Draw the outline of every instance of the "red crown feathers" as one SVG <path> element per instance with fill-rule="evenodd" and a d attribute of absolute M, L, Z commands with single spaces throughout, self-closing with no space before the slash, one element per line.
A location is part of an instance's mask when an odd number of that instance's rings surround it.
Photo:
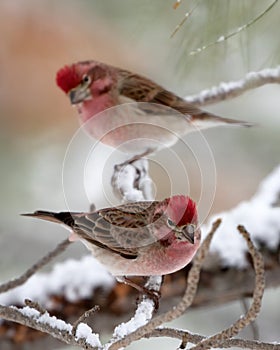
<path fill-rule="evenodd" d="M 59 87 L 66 93 L 67 93 L 72 89 L 77 86 L 80 82 L 80 78 L 76 71 L 74 66 L 73 65 L 71 66 L 66 66 L 61 69 L 57 72 L 56 78 L 56 82 Z"/>
<path fill-rule="evenodd" d="M 197 211 L 195 202 L 190 198 L 188 196 L 180 195 L 176 195 L 172 197 L 171 197 L 168 204 L 172 209 L 174 217 L 171 218 L 176 222 L 177 225 L 183 225 L 189 223 L 195 223 L 197 220 Z"/>

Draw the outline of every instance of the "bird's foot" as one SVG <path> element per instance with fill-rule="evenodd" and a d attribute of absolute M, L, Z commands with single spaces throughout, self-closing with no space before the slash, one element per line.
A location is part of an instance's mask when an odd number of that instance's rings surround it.
<path fill-rule="evenodd" d="M 154 289 L 149 289 L 141 285 L 140 285 L 124 276 L 116 278 L 118 281 L 126 284 L 129 285 L 134 288 L 142 294 L 148 298 L 146 299 L 151 299 L 154 303 L 155 311 L 157 311 L 159 307 L 159 300 L 161 296 L 161 295 L 160 291 L 152 290 Z"/>
<path fill-rule="evenodd" d="M 150 148 L 147 149 L 147 150 L 140 154 L 136 155 L 122 163 L 114 166 L 117 167 L 117 171 L 118 170 L 128 165 L 132 165 L 133 163 L 154 152 L 154 149 Z"/>
<path fill-rule="evenodd" d="M 158 310 L 159 306 L 159 301 L 161 297 L 161 295 L 160 291 L 152 290 L 148 289 L 144 287 L 142 292 L 146 298 L 152 300 L 154 304 L 155 312 Z"/>

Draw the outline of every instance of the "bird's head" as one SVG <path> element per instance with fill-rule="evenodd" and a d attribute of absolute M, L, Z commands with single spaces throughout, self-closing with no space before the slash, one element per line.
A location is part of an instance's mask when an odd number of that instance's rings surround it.
<path fill-rule="evenodd" d="M 78 104 L 92 99 L 110 91 L 113 84 L 112 73 L 111 75 L 110 67 L 101 63 L 94 61 L 82 61 L 84 62 L 73 63 L 75 64 L 65 66 L 58 71 L 56 77 L 56 82 L 59 87 L 68 95 L 72 104 Z"/>
<path fill-rule="evenodd" d="M 198 226 L 198 218 L 196 206 L 195 202 L 187 196 L 181 195 L 175 195 L 165 200 L 164 208 L 165 207 L 164 211 L 166 218 L 166 224 L 172 231 L 176 239 L 183 242 L 187 241 L 193 244 L 200 238 L 200 230 Z"/>

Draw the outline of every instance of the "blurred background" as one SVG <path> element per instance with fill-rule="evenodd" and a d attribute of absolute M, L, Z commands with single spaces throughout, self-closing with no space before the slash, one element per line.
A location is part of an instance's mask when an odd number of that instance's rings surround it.
<path fill-rule="evenodd" d="M 1 119 L 0 140 L 1 168 L 0 279 L 4 281 L 19 274 L 66 236 L 66 232 L 60 227 L 20 217 L 19 214 L 39 209 L 62 210 L 87 210 L 91 201 L 98 207 L 106 206 L 110 197 L 110 178 L 113 165 L 125 157 L 120 154 L 112 154 L 110 147 L 100 146 L 94 154 L 95 163 L 82 169 L 80 165 L 82 150 L 89 146 L 83 144 L 75 109 L 71 107 L 68 99 L 55 85 L 55 72 L 64 65 L 80 60 L 95 59 L 143 74 L 182 96 L 190 95 L 220 83 L 243 78 L 247 72 L 279 65 L 280 45 L 278 36 L 280 9 L 279 4 L 248 29 L 222 43 L 212 46 L 196 55 L 189 55 L 191 51 L 208 44 L 249 22 L 267 8 L 273 1 L 255 0 L 213 1 L 183 1 L 177 9 L 173 8 L 174 0 L 161 1 L 113 0 L 100 1 L 96 0 L 40 0 L 1 0 L 0 5 L 0 28 L 2 35 L 0 47 L 0 109 Z M 152 157 L 151 170 L 157 199 L 169 196 L 171 190 L 182 193 L 188 191 L 194 199 L 199 200 L 203 219 L 209 214 L 230 209 L 243 200 L 249 199 L 255 192 L 259 183 L 279 162 L 280 105 L 279 101 L 280 85 L 268 85 L 258 89 L 250 91 L 240 97 L 204 108 L 226 117 L 256 122 L 260 126 L 249 129 L 214 129 L 206 131 L 201 135 L 194 134 L 187 137 L 185 141 L 174 146 L 171 153 L 160 152 Z M 270 292 L 267 315 L 273 318 L 277 325 L 269 327 L 263 326 L 262 339 L 274 340 L 279 329 L 279 315 L 273 315 L 273 302 L 279 295 Z M 207 321 L 202 331 L 199 327 L 205 317 L 197 311 L 187 321 L 192 331 L 211 333 L 213 322 L 207 327 Z M 170 180 L 168 164 L 175 154 L 184 165 L 184 171 Z M 234 319 L 234 312 L 219 313 L 217 308 L 214 312 L 217 322 L 214 326 L 224 325 L 228 316 Z M 71 256 L 80 256 L 87 251 L 77 243 L 61 259 Z M 184 17 L 186 12 L 193 9 L 192 15 L 171 39 L 171 34 Z M 264 318 L 264 324 L 273 322 Z M 186 173 L 188 180 L 185 184 Z"/>

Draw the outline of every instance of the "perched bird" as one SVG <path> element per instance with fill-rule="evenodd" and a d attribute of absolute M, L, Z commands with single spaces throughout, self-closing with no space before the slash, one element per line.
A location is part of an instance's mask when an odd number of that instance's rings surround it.
<path fill-rule="evenodd" d="M 102 209 L 87 213 L 78 213 L 64 212 L 56 213 L 45 211 L 37 211 L 31 214 L 22 214 L 62 224 L 71 230 L 70 240 L 80 239 L 92 253 L 107 269 L 113 276 L 140 276 L 163 275 L 175 272 L 188 264 L 192 259 L 198 248 L 200 241 L 200 230 L 198 223 L 196 205 L 188 196 L 176 195 L 161 201 L 149 201 L 128 203 L 115 207 Z"/>
<path fill-rule="evenodd" d="M 182 98 L 167 90 L 151 80 L 140 75 L 96 61 L 91 60 L 80 62 L 65 66 L 57 72 L 56 80 L 57 84 L 69 97 L 72 104 L 77 106 L 80 118 L 87 131 L 95 138 L 106 144 L 119 149 L 127 153 L 149 153 L 174 144 L 184 135 L 192 131 L 223 125 L 244 126 L 251 126 L 251 123 L 220 117 L 202 110 L 187 102 Z"/>

